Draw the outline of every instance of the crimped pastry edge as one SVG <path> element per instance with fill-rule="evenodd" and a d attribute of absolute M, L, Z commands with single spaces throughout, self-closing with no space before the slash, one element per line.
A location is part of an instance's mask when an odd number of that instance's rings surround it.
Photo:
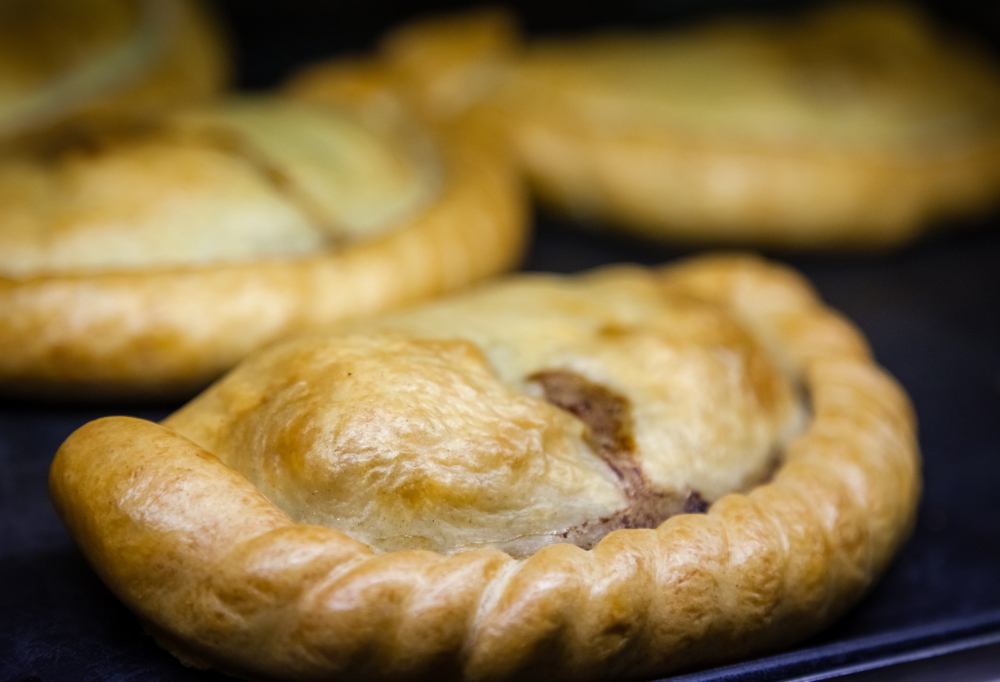
<path fill-rule="evenodd" d="M 476 680 L 641 677 L 730 660 L 787 645 L 813 634 L 851 607 L 884 569 L 912 526 L 921 483 L 914 417 L 905 393 L 874 363 L 860 334 L 844 319 L 822 305 L 801 278 L 786 269 L 743 257 L 700 258 L 663 271 L 664 285 L 731 306 L 798 373 L 811 396 L 814 416 L 807 430 L 787 448 L 785 462 L 771 482 L 745 494 L 730 494 L 717 501 L 706 514 L 674 516 L 655 530 L 615 530 L 588 553 L 571 545 L 552 545 L 519 562 L 493 549 L 443 556 L 422 550 L 377 554 L 337 530 L 293 523 L 241 476 L 186 439 L 161 426 L 132 418 L 108 417 L 83 426 L 59 449 L 50 473 L 50 491 L 57 510 L 95 570 L 163 646 L 187 663 L 254 679 L 447 679 Z"/>
<path fill-rule="evenodd" d="M 341 319 L 375 312 L 454 289 L 514 266 L 525 245 L 526 219 L 522 191 L 506 154 L 475 121 L 459 121 L 443 126 L 427 126 L 438 146 L 446 181 L 438 198 L 386 234 L 326 253 L 298 259 L 264 260 L 242 264 L 72 275 L 37 276 L 23 279 L 0 278 L 0 391 L 7 394 L 65 398 L 162 397 L 189 395 L 256 348 L 290 334 L 316 329 Z M 361 97 L 350 105 L 362 108 L 367 104 Z"/>

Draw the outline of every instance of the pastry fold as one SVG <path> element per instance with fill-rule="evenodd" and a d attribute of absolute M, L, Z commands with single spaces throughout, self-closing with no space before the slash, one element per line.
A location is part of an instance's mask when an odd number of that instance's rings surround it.
<path fill-rule="evenodd" d="M 107 417 L 80 428 L 61 447 L 51 468 L 50 489 L 56 508 L 93 568 L 160 644 L 187 663 L 251 679 L 300 680 L 336 679 L 589 680 L 653 676 L 775 649 L 809 637 L 850 608 L 884 570 L 912 526 L 921 484 L 913 412 L 904 393 L 873 361 L 863 338 L 845 319 L 824 306 L 802 279 L 789 270 L 748 257 L 697 258 L 654 274 L 664 291 L 724 308 L 742 322 L 785 370 L 802 382 L 812 413 L 804 429 L 783 449 L 782 464 L 765 484 L 713 500 L 706 513 L 675 514 L 657 527 L 614 530 L 588 551 L 566 543 L 546 546 L 519 560 L 493 548 L 445 554 L 422 550 L 377 551 L 342 530 L 296 522 L 237 471 L 175 430 L 185 423 L 182 412 L 161 425 L 125 417 Z M 231 410 L 254 409 L 257 399 L 249 395 Z"/>

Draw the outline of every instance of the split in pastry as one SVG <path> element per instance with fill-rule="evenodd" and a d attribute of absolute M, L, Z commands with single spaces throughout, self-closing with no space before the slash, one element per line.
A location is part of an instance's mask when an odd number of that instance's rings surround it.
<path fill-rule="evenodd" d="M 476 103 L 494 111 L 497 124 L 506 131 L 541 198 L 578 218 L 604 220 L 649 237 L 693 242 L 758 243 L 792 247 L 886 247 L 908 242 L 936 218 L 987 209 L 1000 194 L 1000 71 L 965 41 L 941 35 L 913 10 L 895 4 L 841 5 L 796 19 L 727 21 L 696 28 L 659 33 L 618 33 L 518 44 L 508 18 L 493 13 L 451 18 L 407 26 L 387 38 L 383 52 L 423 95 L 427 110 L 445 116 Z"/>
<path fill-rule="evenodd" d="M 744 257 L 713 257 L 654 271 L 622 266 L 575 277 L 519 276 L 423 307 L 349 323 L 328 334 L 298 337 L 256 354 L 161 424 L 118 416 L 83 426 L 63 444 L 51 468 L 50 489 L 56 508 L 95 570 L 160 643 L 186 663 L 253 679 L 596 679 L 649 676 L 728 660 L 789 644 L 813 634 L 852 606 L 885 568 L 912 525 L 921 482 L 913 416 L 905 394 L 873 363 L 862 337 L 789 270 Z"/>
<path fill-rule="evenodd" d="M 214 378 L 252 350 L 275 339 L 448 290 L 511 266 L 520 255 L 525 227 L 518 183 L 502 150 L 470 119 L 431 127 L 412 114 L 387 80 L 376 91 L 336 97 L 300 86 L 296 94 L 236 98 L 108 124 L 74 127 L 19 143 L 0 159 L 0 382 L 6 392 L 51 395 L 159 395 L 188 392 Z M 355 78 L 348 68 L 339 80 Z"/>

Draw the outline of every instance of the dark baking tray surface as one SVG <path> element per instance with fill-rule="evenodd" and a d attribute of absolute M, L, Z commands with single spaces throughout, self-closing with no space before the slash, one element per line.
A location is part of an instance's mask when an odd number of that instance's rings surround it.
<path fill-rule="evenodd" d="M 901 252 L 867 257 L 766 255 L 791 263 L 811 279 L 828 302 L 856 321 L 871 342 L 878 360 L 903 383 L 917 408 L 924 461 L 925 490 L 914 535 L 872 593 L 833 628 L 792 650 L 678 678 L 690 682 L 757 682 L 787 679 L 817 679 L 887 663 L 937 656 L 975 646 L 996 658 L 1000 632 L 1000 215 L 952 231 L 944 230 Z M 62 440 L 87 420 L 114 413 L 160 419 L 177 405 L 62 406 L 0 403 L 0 682 L 118 680 L 222 680 L 218 675 L 186 669 L 157 647 L 91 571 L 53 513 L 45 489 L 49 461 Z M 223 3 L 242 51 L 244 85 L 268 85 L 298 63 L 331 52 L 316 26 L 325 21 L 338 46 L 361 50 L 392 20 L 416 13 L 414 8 L 392 16 L 376 16 L 356 2 L 342 4 L 361 18 L 337 24 L 332 3 L 303 2 L 273 3 Z M 592 231 L 542 213 L 525 269 L 570 272 L 613 262 L 663 263 L 693 253 Z M 606 9 L 636 8 L 654 15 L 665 5 L 648 0 Z M 538 25 L 557 23 L 558 11 L 541 8 L 534 9 Z M 593 23 L 602 13 L 591 9 L 583 18 Z M 996 29 L 1000 16 L 990 15 Z"/>

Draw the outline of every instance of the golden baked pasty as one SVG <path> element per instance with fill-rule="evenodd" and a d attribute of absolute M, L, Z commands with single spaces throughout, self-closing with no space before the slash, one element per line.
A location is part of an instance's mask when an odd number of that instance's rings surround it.
<path fill-rule="evenodd" d="M 761 243 L 795 247 L 887 247 L 909 241 L 936 217 L 985 209 L 1000 195 L 1000 70 L 969 46 L 940 35 L 916 12 L 898 4 L 840 5 L 795 19 L 729 21 L 665 33 L 618 33 L 533 42 L 518 50 L 508 18 L 489 14 L 432 21 L 403 28 L 386 40 L 384 51 L 424 96 L 427 109 L 444 117 L 477 101 L 494 110 L 542 199 L 578 217 L 604 219 L 646 236 L 694 242 Z"/>
<path fill-rule="evenodd" d="M 226 51 L 219 31 L 201 5 L 194 0 L 6 0 L 0 4 L 0 139 L 36 132 L 72 121 L 78 123 L 112 116 L 150 114 L 165 106 L 206 99 L 218 93 L 226 81 L 229 66 Z"/>
<path fill-rule="evenodd" d="M 186 663 L 252 679 L 518 679 L 591 680 L 651 676 L 732 659 L 803 640 L 851 607 L 885 568 L 912 525 L 921 482 L 913 416 L 906 396 L 872 360 L 862 337 L 787 269 L 748 258 L 717 256 L 655 271 L 622 266 L 576 277 L 520 276 L 420 308 L 352 323 L 332 333 L 292 339 L 255 355 L 161 424 L 125 417 L 102 418 L 79 429 L 61 446 L 50 471 L 50 491 L 57 510 L 94 569 L 158 642 Z"/>
<path fill-rule="evenodd" d="M 421 124 L 386 84 L 378 98 L 316 95 L 244 97 L 103 128 L 76 129 L 33 141 L 0 158 L 0 384 L 6 392 L 66 395 L 159 394 L 190 391 L 218 375 L 253 349 L 280 337 L 448 290 L 511 266 L 520 255 L 525 230 L 519 185 L 502 150 L 469 119 L 438 128 Z"/>

